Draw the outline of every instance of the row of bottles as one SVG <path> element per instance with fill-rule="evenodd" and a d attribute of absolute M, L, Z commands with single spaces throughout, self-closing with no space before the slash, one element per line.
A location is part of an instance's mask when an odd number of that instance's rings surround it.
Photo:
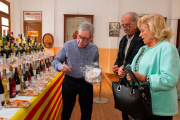
<path fill-rule="evenodd" d="M 18 65 L 18 69 L 16 66 L 15 68 L 15 72 L 13 72 L 13 68 L 11 67 L 9 67 L 9 71 L 10 71 L 8 78 L 7 76 L 6 69 L 3 69 L 3 75 L 1 78 L 1 71 L 0 74 L 0 98 L 2 105 L 10 100 L 10 98 L 14 98 L 20 91 L 22 91 L 32 85 L 32 82 L 36 80 L 38 76 L 42 76 L 45 71 L 49 71 L 49 69 L 51 65 L 53 59 L 54 59 L 54 56 L 53 58 L 50 62 L 50 58 L 38 60 L 31 63 L 23 63 L 21 67 L 21 64 Z"/>
<path fill-rule="evenodd" d="M 18 41 L 12 41 L 12 39 L 8 41 L 6 40 L 8 39 L 2 39 L 1 34 L 0 32 L 0 48 L 1 46 L 0 53 L 2 54 L 0 54 L 2 57 L 4 53 L 6 54 L 6 58 L 10 57 L 11 53 L 12 53 L 12 54 L 17 56 L 19 51 L 22 56 L 24 54 L 22 53 L 30 54 L 32 54 L 30 53 L 34 51 L 35 52 L 41 52 L 39 51 L 43 52 L 44 50 L 44 48 L 42 44 L 40 43 L 37 44 L 37 42 L 30 43 L 28 39 L 26 40 L 21 41 L 21 38 L 18 39 Z"/>

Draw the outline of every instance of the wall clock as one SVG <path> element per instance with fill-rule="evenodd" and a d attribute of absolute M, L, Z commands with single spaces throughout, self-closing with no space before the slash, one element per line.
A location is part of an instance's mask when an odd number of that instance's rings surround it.
<path fill-rule="evenodd" d="M 53 36 L 49 33 L 46 33 L 43 37 L 43 41 L 44 47 L 49 48 L 51 48 L 53 46 L 54 42 Z"/>

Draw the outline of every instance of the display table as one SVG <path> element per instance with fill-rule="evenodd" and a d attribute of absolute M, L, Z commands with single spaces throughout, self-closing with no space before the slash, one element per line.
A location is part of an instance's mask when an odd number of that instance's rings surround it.
<path fill-rule="evenodd" d="M 52 82 L 50 82 L 48 83 L 46 88 L 43 89 L 38 96 L 31 97 L 29 96 L 18 96 L 18 95 L 13 99 L 17 99 L 30 100 L 32 103 L 29 107 L 25 108 L 5 108 L 3 107 L 0 111 L 0 117 L 7 118 L 11 120 L 55 120 L 58 114 L 62 104 L 62 82 L 64 78 L 64 73 L 61 72 L 57 74 L 55 78 L 53 78 Z"/>

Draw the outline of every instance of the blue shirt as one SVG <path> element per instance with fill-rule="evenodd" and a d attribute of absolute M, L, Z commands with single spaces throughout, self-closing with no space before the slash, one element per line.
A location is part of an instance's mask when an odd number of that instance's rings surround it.
<path fill-rule="evenodd" d="M 71 72 L 66 73 L 66 74 L 75 78 L 84 78 L 83 74 L 80 69 L 80 67 L 85 67 L 85 65 L 89 65 L 92 62 L 98 62 L 99 64 L 99 56 L 98 47 L 92 43 L 90 42 L 88 43 L 86 47 L 82 48 L 79 47 L 77 43 L 77 40 L 71 40 L 67 42 L 66 42 L 58 53 L 53 61 L 53 67 L 56 71 L 60 72 L 60 70 L 64 62 L 67 66 L 72 67 Z"/>

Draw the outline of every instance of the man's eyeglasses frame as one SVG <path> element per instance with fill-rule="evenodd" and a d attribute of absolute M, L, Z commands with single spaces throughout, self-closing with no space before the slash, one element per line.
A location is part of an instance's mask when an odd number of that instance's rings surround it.
<path fill-rule="evenodd" d="M 79 35 L 77 33 L 77 39 L 81 39 L 86 42 L 93 36 L 88 37 L 90 38 L 83 37 L 83 38 Z"/>
<path fill-rule="evenodd" d="M 124 29 L 125 28 L 129 29 L 135 22 L 135 20 L 132 24 L 128 25 L 123 26 L 125 25 L 123 24 L 120 25 L 120 29 Z"/>

